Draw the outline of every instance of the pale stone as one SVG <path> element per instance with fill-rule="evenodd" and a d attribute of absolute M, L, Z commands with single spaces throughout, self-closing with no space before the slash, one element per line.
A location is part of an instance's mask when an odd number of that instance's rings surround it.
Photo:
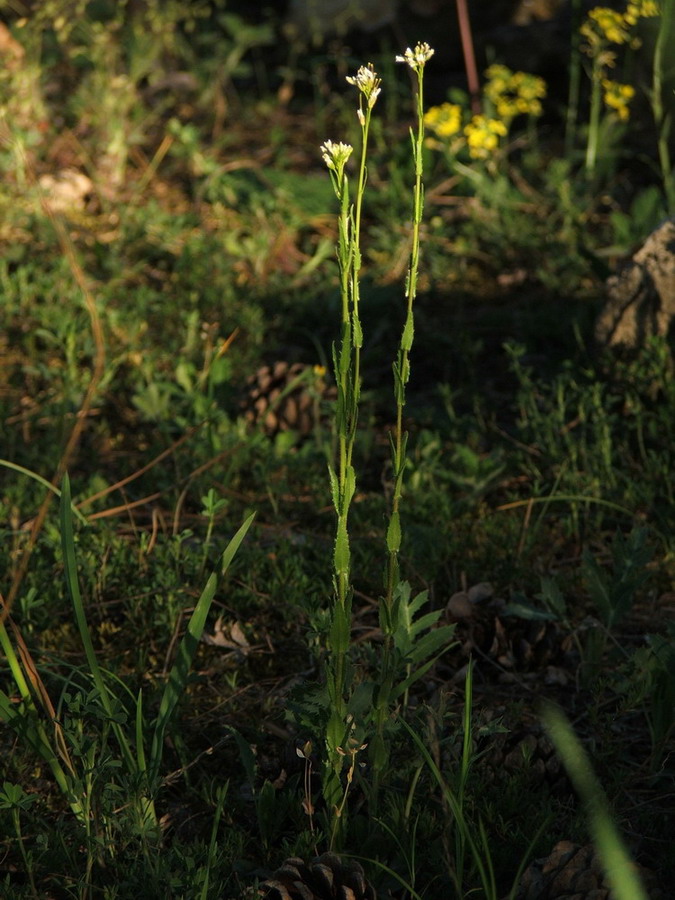
<path fill-rule="evenodd" d="M 675 220 L 668 219 L 649 235 L 642 247 L 635 253 L 630 262 L 607 282 L 608 299 L 596 324 L 596 338 L 599 342 L 610 346 L 621 345 L 631 348 L 640 347 L 649 337 L 666 335 L 675 313 Z"/>

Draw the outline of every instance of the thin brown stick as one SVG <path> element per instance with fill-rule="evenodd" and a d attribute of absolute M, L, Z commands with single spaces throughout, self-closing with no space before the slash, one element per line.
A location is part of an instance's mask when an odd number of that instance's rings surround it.
<path fill-rule="evenodd" d="M 57 752 L 68 769 L 74 776 L 75 772 L 68 750 L 62 727 L 57 718 L 56 712 L 46 687 L 39 673 L 38 669 L 17 625 L 9 615 L 2 594 L 0 594 L 0 606 L 12 632 L 23 670 L 36 698 L 42 707 L 47 717 L 53 726 L 55 744 Z"/>
<path fill-rule="evenodd" d="M 77 448 L 105 368 L 106 355 L 104 334 L 95 299 L 90 290 L 83 271 L 77 258 L 74 246 L 61 220 L 54 212 L 45 195 L 41 194 L 41 204 L 54 229 L 61 249 L 68 262 L 73 277 L 82 294 L 89 317 L 95 349 L 91 377 L 71 432 L 52 479 L 52 483 L 55 487 L 60 483 Z M 30 559 L 54 496 L 50 490 L 46 495 L 33 521 L 29 538 L 13 577 L 7 597 L 0 612 L 0 622 L 5 622 L 28 569 Z M 32 165 L 20 147 L 22 161 L 32 186 L 39 190 L 39 185 Z"/>
<path fill-rule="evenodd" d="M 87 520 L 91 522 L 99 519 L 112 517 L 148 503 L 161 497 L 163 492 L 160 491 L 136 500 L 127 502 L 113 508 L 106 509 L 90 515 Z"/>
<path fill-rule="evenodd" d="M 461 40 L 472 110 L 474 115 L 479 115 L 481 111 L 480 88 L 474 49 L 472 32 L 467 4 L 467 0 L 456 0 Z"/>
<path fill-rule="evenodd" d="M 93 494 L 76 504 L 79 510 L 97 500 L 108 495 L 116 490 L 120 489 L 147 472 L 166 457 L 171 454 L 186 441 L 192 437 L 205 423 L 205 420 L 196 426 L 192 427 L 172 444 L 144 466 L 114 484 L 107 487 Z"/>

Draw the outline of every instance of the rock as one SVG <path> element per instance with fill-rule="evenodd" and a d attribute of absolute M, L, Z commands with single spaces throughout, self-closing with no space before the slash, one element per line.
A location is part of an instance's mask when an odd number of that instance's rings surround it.
<path fill-rule="evenodd" d="M 40 176 L 39 184 L 53 212 L 66 212 L 70 210 L 81 210 L 85 208 L 87 197 L 93 193 L 94 189 L 92 181 L 83 173 L 71 168 L 66 168 L 55 174 L 45 174 Z"/>
<path fill-rule="evenodd" d="M 22 45 L 13 38 L 7 26 L 0 22 L 0 59 L 9 72 L 15 71 L 21 67 L 25 56 L 25 51 Z"/>
<path fill-rule="evenodd" d="M 613 346 L 622 345 L 632 349 L 644 344 L 645 340 L 656 335 L 666 335 L 675 313 L 675 219 L 671 218 L 662 223 L 646 240 L 627 265 L 607 282 L 608 299 L 596 324 L 596 338 L 599 343 Z"/>

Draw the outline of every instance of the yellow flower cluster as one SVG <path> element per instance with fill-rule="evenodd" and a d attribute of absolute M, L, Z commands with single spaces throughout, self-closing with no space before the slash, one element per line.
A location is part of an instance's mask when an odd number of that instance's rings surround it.
<path fill-rule="evenodd" d="M 498 148 L 499 138 L 507 134 L 507 128 L 504 122 L 499 120 L 480 115 L 472 116 L 471 122 L 465 126 L 464 131 L 469 149 L 470 156 L 475 159 L 485 159 Z"/>
<path fill-rule="evenodd" d="M 639 39 L 631 38 L 630 30 L 640 18 L 648 18 L 660 15 L 659 4 L 654 0 L 630 0 L 624 12 L 622 13 L 607 7 L 596 7 L 590 10 L 586 19 L 579 30 L 586 41 L 584 49 L 592 56 L 606 43 L 622 44 L 629 43 L 633 46 L 639 46 Z"/>
<path fill-rule="evenodd" d="M 484 95 L 489 104 L 488 109 L 493 115 L 476 115 L 463 127 L 463 106 L 456 104 L 446 103 L 430 108 L 424 116 L 424 124 L 438 139 L 447 140 L 461 134 L 460 143 L 465 139 L 470 156 L 475 159 L 486 159 L 498 148 L 501 138 L 507 135 L 511 120 L 521 114 L 539 116 L 542 112 L 541 99 L 546 96 L 546 83 L 542 78 L 523 72 L 514 72 L 504 65 L 494 63 L 485 73 L 487 80 L 484 87 Z M 426 145 L 440 149 L 440 145 L 430 139 Z"/>
<path fill-rule="evenodd" d="M 513 72 L 506 66 L 499 64 L 494 64 L 487 69 L 485 73 L 487 80 L 484 89 L 484 94 L 491 102 L 498 116 L 507 123 L 517 115 L 524 114 L 535 116 L 541 115 L 542 109 L 541 99 L 546 96 L 546 85 L 543 79 L 537 76 L 521 71 Z"/>
<path fill-rule="evenodd" d="M 453 136 L 461 130 L 462 124 L 462 107 L 458 104 L 444 103 L 440 105 L 432 107 L 427 111 L 424 117 L 424 123 L 427 128 L 440 138 L 448 138 Z"/>
<path fill-rule="evenodd" d="M 627 24 L 634 25 L 639 18 L 647 18 L 659 16 L 660 12 L 659 4 L 653 0 L 634 0 L 628 3 L 624 16 Z"/>
<path fill-rule="evenodd" d="M 621 121 L 627 121 L 629 117 L 629 104 L 635 93 L 635 89 L 631 85 L 618 83 L 607 79 L 603 79 L 602 84 L 604 95 L 604 102 L 609 108 L 615 111 Z"/>
<path fill-rule="evenodd" d="M 580 30 L 582 35 L 587 40 L 587 48 L 592 51 L 605 42 L 620 44 L 627 43 L 630 37 L 629 24 L 622 13 L 606 7 L 594 7 L 589 13 Z"/>
<path fill-rule="evenodd" d="M 629 104 L 635 93 L 633 87 L 610 80 L 603 76 L 607 70 L 615 66 L 615 54 L 608 48 L 610 44 L 627 44 L 633 48 L 640 47 L 640 39 L 634 35 L 633 30 L 639 19 L 658 16 L 660 12 L 659 3 L 654 0 L 629 0 L 623 13 L 607 7 L 596 7 L 590 10 L 580 29 L 583 39 L 582 50 L 593 59 L 593 77 L 596 87 L 599 82 L 603 89 L 603 99 L 606 106 L 617 115 L 620 120 L 627 121 L 629 117 Z"/>

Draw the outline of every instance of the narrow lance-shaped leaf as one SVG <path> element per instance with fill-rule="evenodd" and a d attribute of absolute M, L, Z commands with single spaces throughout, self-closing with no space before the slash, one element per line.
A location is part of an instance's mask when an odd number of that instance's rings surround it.
<path fill-rule="evenodd" d="M 409 311 L 407 315 L 401 339 L 401 350 L 410 351 L 412 347 L 414 336 L 414 320 L 412 311 Z M 408 380 L 405 372 L 401 372 L 404 382 Z M 412 275 L 411 277 L 411 284 L 412 282 Z"/>
<path fill-rule="evenodd" d="M 344 504 L 342 512 L 346 515 L 356 490 L 356 475 L 354 467 L 351 465 L 347 465 L 345 472 L 345 483 L 343 503 Z"/>
<path fill-rule="evenodd" d="M 67 474 L 63 478 L 60 509 L 61 543 L 66 580 L 73 607 L 77 625 L 90 672 L 100 696 L 102 704 L 116 738 L 129 772 L 135 772 L 136 762 L 128 741 L 120 725 L 115 718 L 113 698 L 104 678 L 95 653 L 79 587 L 71 511 L 71 495 L 69 478 Z"/>
<path fill-rule="evenodd" d="M 332 500 L 335 511 L 339 516 L 340 510 L 340 494 L 337 476 L 332 466 L 329 463 L 328 468 Z"/>
<path fill-rule="evenodd" d="M 337 653 L 346 651 L 349 647 L 351 632 L 351 624 L 348 605 L 346 608 L 336 603 L 333 614 L 330 631 L 330 642 L 332 650 Z"/>
<path fill-rule="evenodd" d="M 612 819 L 606 796 L 594 773 L 584 749 L 563 713 L 549 705 L 543 713 L 544 724 L 572 782 L 586 808 L 590 830 L 611 889 L 612 896 L 620 900 L 648 900 L 647 895 L 618 830 Z"/>
<path fill-rule="evenodd" d="M 214 572 L 210 577 L 196 605 L 187 627 L 186 632 L 180 644 L 163 693 L 153 736 L 150 757 L 149 775 L 151 784 L 157 776 L 163 751 L 164 736 L 169 722 L 179 700 L 184 692 L 190 670 L 217 586 L 217 580 Z M 224 575 L 253 521 L 255 514 L 251 514 L 234 535 L 223 554 L 221 568 Z"/>
<path fill-rule="evenodd" d="M 401 535 L 400 517 L 398 510 L 392 511 L 392 513 L 387 532 L 386 540 L 387 544 L 387 548 L 390 553 L 394 553 L 400 551 Z"/>
<path fill-rule="evenodd" d="M 349 542 L 345 517 L 341 516 L 338 521 L 334 552 L 334 567 L 337 574 L 344 576 L 348 575 L 350 564 L 350 559 Z"/>

